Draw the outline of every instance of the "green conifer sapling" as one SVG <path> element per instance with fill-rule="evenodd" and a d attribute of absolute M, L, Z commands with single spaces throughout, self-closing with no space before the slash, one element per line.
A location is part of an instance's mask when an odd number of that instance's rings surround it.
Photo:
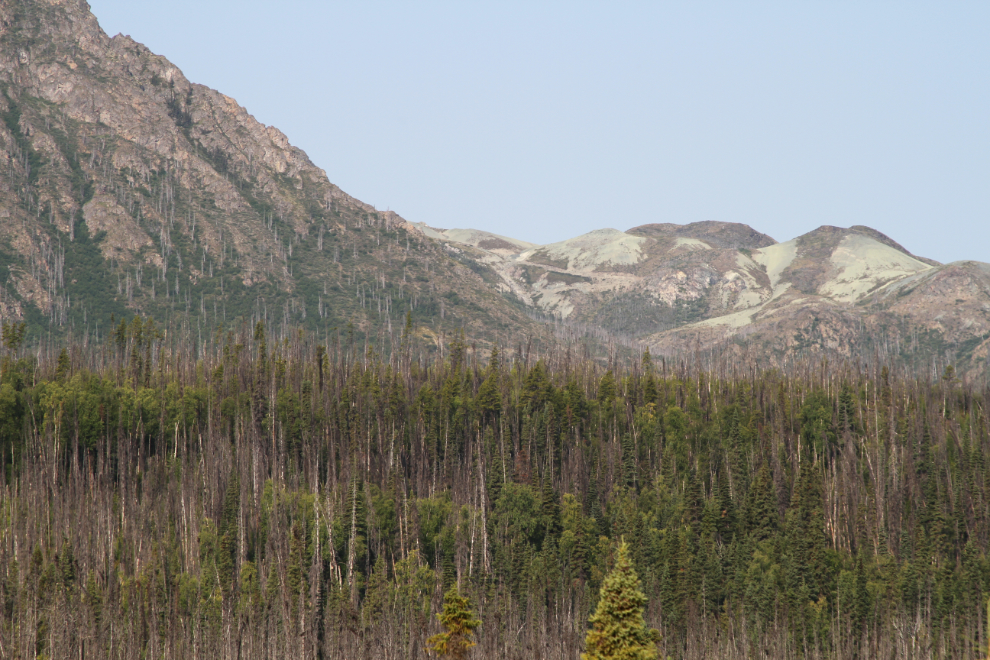
<path fill-rule="evenodd" d="M 640 582 L 629 557 L 627 545 L 623 539 L 619 547 L 615 566 L 605 579 L 600 594 L 600 599 L 594 614 L 590 618 L 591 628 L 586 637 L 586 652 L 582 654 L 582 660 L 655 660 L 657 656 L 656 641 L 659 636 L 658 630 L 646 628 L 643 613 L 647 599 L 642 591 Z"/>
<path fill-rule="evenodd" d="M 472 638 L 473 632 L 480 624 L 480 620 L 475 619 L 469 598 L 460 595 L 455 585 L 445 594 L 443 610 L 436 616 L 447 630 L 431 637 L 427 640 L 428 649 L 439 656 L 449 656 L 457 660 L 462 660 L 467 657 L 468 649 L 476 645 Z"/>

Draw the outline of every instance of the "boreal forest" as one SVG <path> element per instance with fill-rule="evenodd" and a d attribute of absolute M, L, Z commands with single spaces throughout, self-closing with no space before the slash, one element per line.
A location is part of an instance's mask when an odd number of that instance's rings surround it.
<path fill-rule="evenodd" d="M 644 615 L 662 658 L 981 658 L 987 654 L 990 435 L 988 386 L 961 380 L 950 368 L 927 378 L 880 363 L 809 361 L 778 370 L 686 355 L 682 360 L 621 353 L 595 358 L 578 342 L 507 343 L 481 349 L 454 335 L 435 355 L 418 351 L 408 333 L 386 352 L 345 331 L 321 335 L 246 324 L 199 337 L 135 317 L 101 341 L 89 339 L 50 346 L 13 323 L 5 326 L 0 387 L 0 658 L 425 658 L 448 590 L 456 586 L 476 645 L 466 651 L 471 658 L 578 658 L 604 581 L 622 549 L 622 571 L 635 570 L 645 595 Z"/>

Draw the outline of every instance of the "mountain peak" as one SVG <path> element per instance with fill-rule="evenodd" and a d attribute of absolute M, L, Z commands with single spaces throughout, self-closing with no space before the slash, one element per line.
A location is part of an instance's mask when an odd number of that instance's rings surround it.
<path fill-rule="evenodd" d="M 843 238 L 852 235 L 864 236 L 896 250 L 928 265 L 937 266 L 942 264 L 934 260 L 914 255 L 900 244 L 881 232 L 865 225 L 856 225 L 846 228 L 829 225 L 823 225 L 797 238 L 799 244 L 806 249 L 836 247 Z"/>
<path fill-rule="evenodd" d="M 646 237 L 654 237 L 691 238 L 701 240 L 713 247 L 725 249 L 756 249 L 775 244 L 775 240 L 745 224 L 716 221 L 700 221 L 682 225 L 667 223 L 655 223 L 638 226 L 627 231 L 627 233 Z"/>
<path fill-rule="evenodd" d="M 877 230 L 867 226 L 861 225 L 854 225 L 848 229 L 869 237 L 893 248 L 929 265 L 936 266 L 941 265 L 941 263 L 932 259 L 921 257 L 912 253 L 890 237 Z"/>
<path fill-rule="evenodd" d="M 125 35 L 108 38 L 85 2 L 78 0 L 0 0 L 0 158 L 11 165 L 0 186 L 0 318 L 29 320 L 31 334 L 74 327 L 105 330 L 111 319 L 142 315 L 161 319 L 196 317 L 210 325 L 256 319 L 324 328 L 352 326 L 360 333 L 393 335 L 393 322 L 411 311 L 413 324 L 429 329 L 423 336 L 441 336 L 443 326 L 458 327 L 483 339 L 532 328 L 533 322 L 482 279 L 485 271 L 471 272 L 423 233 L 410 233 L 404 220 L 347 195 L 277 128 L 263 125 L 228 95 L 188 80 L 176 65 Z"/>

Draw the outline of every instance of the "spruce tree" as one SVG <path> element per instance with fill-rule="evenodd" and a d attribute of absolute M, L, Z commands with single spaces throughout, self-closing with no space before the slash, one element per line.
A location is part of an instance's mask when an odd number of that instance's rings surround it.
<path fill-rule="evenodd" d="M 590 619 L 592 626 L 586 637 L 586 652 L 582 654 L 582 660 L 653 660 L 658 657 L 655 640 L 660 635 L 656 630 L 647 628 L 642 615 L 647 599 L 642 591 L 640 582 L 629 557 L 628 546 L 623 540 L 619 547 L 615 566 L 605 579 L 600 594 L 600 599 L 595 612 Z"/>
<path fill-rule="evenodd" d="M 750 533 L 754 541 L 760 541 L 774 537 L 778 524 L 777 499 L 771 474 L 769 468 L 764 464 L 760 469 L 748 495 L 747 520 Z"/>
<path fill-rule="evenodd" d="M 498 377 L 497 373 L 490 373 L 481 384 L 476 401 L 479 410 L 484 414 L 493 417 L 501 411 L 501 396 L 498 385 Z"/>
<path fill-rule="evenodd" d="M 622 473 L 624 485 L 631 489 L 636 489 L 637 466 L 638 468 L 635 444 L 631 435 L 625 434 L 622 438 L 621 442 L 622 452 Z"/>
<path fill-rule="evenodd" d="M 217 558 L 217 566 L 221 584 L 228 595 L 233 588 L 233 583 L 236 570 L 239 532 L 238 518 L 240 503 L 240 493 L 239 478 L 235 468 L 232 468 L 224 499 L 223 508 L 218 531 L 220 553 Z"/>
<path fill-rule="evenodd" d="M 602 377 L 599 384 L 598 397 L 599 401 L 604 402 L 614 399 L 617 395 L 616 382 L 612 370 L 608 370 Z"/>
<path fill-rule="evenodd" d="M 480 620 L 475 619 L 469 598 L 461 595 L 455 586 L 445 593 L 443 611 L 436 616 L 447 630 L 430 637 L 427 641 L 429 651 L 439 656 L 448 656 L 457 660 L 461 660 L 467 657 L 468 649 L 476 645 L 472 638 L 473 632 L 480 624 Z"/>

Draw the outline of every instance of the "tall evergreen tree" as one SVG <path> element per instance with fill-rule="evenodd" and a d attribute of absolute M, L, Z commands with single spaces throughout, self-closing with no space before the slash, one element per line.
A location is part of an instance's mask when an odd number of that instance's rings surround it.
<path fill-rule="evenodd" d="M 602 377 L 599 384 L 598 397 L 599 401 L 605 402 L 615 398 L 617 395 L 616 382 L 612 370 L 608 370 Z"/>
<path fill-rule="evenodd" d="M 443 611 L 436 616 L 447 630 L 431 637 L 426 641 L 429 651 L 439 656 L 448 656 L 457 660 L 461 660 L 467 657 L 468 649 L 476 645 L 472 638 L 473 632 L 480 624 L 480 620 L 474 618 L 474 613 L 471 607 L 470 599 L 461 595 L 456 586 L 445 593 Z"/>
<path fill-rule="evenodd" d="M 757 473 L 757 477 L 750 489 L 747 514 L 749 529 L 754 541 L 760 541 L 772 537 L 776 531 L 778 524 L 777 500 L 771 474 L 768 466 L 764 464 Z"/>
<path fill-rule="evenodd" d="M 595 612 L 590 618 L 592 626 L 586 637 L 586 652 L 582 654 L 582 660 L 653 660 L 658 657 L 656 643 L 659 633 L 654 629 L 647 628 L 642 614 L 647 600 L 641 589 L 640 581 L 629 558 L 628 546 L 623 540 L 619 547 L 615 566 L 605 579 L 601 591 L 600 599 Z"/>

